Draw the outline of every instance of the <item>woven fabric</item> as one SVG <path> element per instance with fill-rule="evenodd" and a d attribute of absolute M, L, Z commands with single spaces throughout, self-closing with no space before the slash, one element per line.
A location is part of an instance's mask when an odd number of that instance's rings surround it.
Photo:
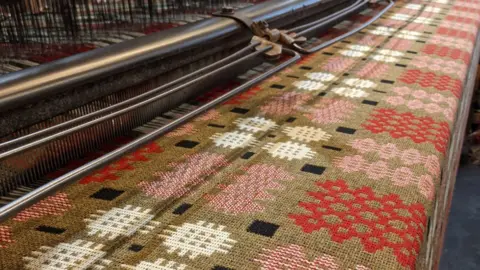
<path fill-rule="evenodd" d="M 420 269 L 419 255 L 425 248 L 425 241 L 442 168 L 480 21 L 480 1 L 474 0 L 398 1 L 393 9 L 374 24 L 359 33 L 316 54 L 305 58 L 299 63 L 137 151 L 47 198 L 0 225 L 0 269 L 6 269 L 283 269 Z M 369 9 L 356 17 L 358 23 L 366 19 L 377 11 Z M 346 31 L 351 25 L 345 24 L 336 31 Z"/>

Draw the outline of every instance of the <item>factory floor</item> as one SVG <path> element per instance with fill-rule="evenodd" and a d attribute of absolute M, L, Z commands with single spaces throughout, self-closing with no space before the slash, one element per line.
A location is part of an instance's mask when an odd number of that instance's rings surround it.
<path fill-rule="evenodd" d="M 443 253 L 440 264 L 440 270 L 475 270 L 480 269 L 480 167 L 471 165 L 462 165 L 459 170 L 456 182 L 446 235 Z"/>

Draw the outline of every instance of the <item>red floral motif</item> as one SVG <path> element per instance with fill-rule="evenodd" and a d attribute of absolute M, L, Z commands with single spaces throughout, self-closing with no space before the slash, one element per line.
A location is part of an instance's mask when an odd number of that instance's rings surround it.
<path fill-rule="evenodd" d="M 466 12 L 478 14 L 480 15 L 480 8 L 475 8 L 470 5 L 468 6 L 460 6 L 456 5 L 452 7 L 452 10 Z"/>
<path fill-rule="evenodd" d="M 376 195 L 370 187 L 363 187 L 356 189 L 349 188 L 344 180 L 339 179 L 334 181 L 329 180 L 324 183 L 320 182 L 315 183 L 321 190 L 307 193 L 317 202 L 300 202 L 299 206 L 310 212 L 305 214 L 289 214 L 290 218 L 307 233 L 325 229 L 329 231 L 333 241 L 342 243 L 353 238 L 359 238 L 365 250 L 371 253 L 388 248 L 392 249 L 399 264 L 414 270 L 416 258 L 419 252 L 426 225 L 426 217 L 424 205 L 418 203 L 406 205 L 397 194 L 382 195 Z"/>
<path fill-rule="evenodd" d="M 144 181 L 138 184 L 138 185 L 147 195 L 164 200 L 173 197 L 177 198 L 189 192 L 192 187 L 203 182 L 206 176 L 216 173 L 218 168 L 228 165 L 225 155 L 213 153 L 202 153 L 189 156 L 183 163 L 174 163 L 170 164 L 174 169 L 173 171 L 165 172 L 159 172 L 154 175 L 158 177 L 157 181 L 147 182 L 149 181 Z"/>
<path fill-rule="evenodd" d="M 413 46 L 413 41 L 409 40 L 402 39 L 398 38 L 390 38 L 388 42 L 384 45 L 385 48 L 393 50 L 407 51 L 408 50 Z"/>
<path fill-rule="evenodd" d="M 341 100 L 328 98 L 324 98 L 316 102 L 312 107 L 307 109 L 305 116 L 313 122 L 322 124 L 337 123 L 341 122 L 351 116 L 353 112 L 357 107 L 357 105 L 347 100 Z"/>
<path fill-rule="evenodd" d="M 311 262 L 307 257 L 304 247 L 293 244 L 286 246 L 280 246 L 272 250 L 264 249 L 262 253 L 256 261 L 262 265 L 262 269 L 267 270 L 292 269 L 307 270 L 336 270 L 341 269 L 339 265 L 340 261 L 336 258 L 327 254 L 323 254 L 317 257 Z M 357 265 L 354 270 L 369 270 L 369 268 L 361 265 Z"/>
<path fill-rule="evenodd" d="M 0 226 L 0 248 L 5 248 L 9 245 L 8 244 L 15 242 L 12 238 L 12 234 L 11 229 L 9 226 Z"/>
<path fill-rule="evenodd" d="M 387 73 L 390 66 L 387 64 L 376 62 L 369 62 L 366 64 L 360 69 L 357 73 L 358 76 L 362 78 L 367 78 L 372 79 L 379 78 L 383 78 L 386 73 Z"/>
<path fill-rule="evenodd" d="M 412 69 L 404 72 L 399 78 L 399 80 L 405 83 L 410 84 L 414 84 L 416 83 L 423 87 L 433 87 L 440 91 L 449 91 L 454 94 L 455 97 L 459 98 L 461 94 L 462 90 L 462 81 L 458 79 L 454 79 L 447 75 L 437 75 L 432 72 L 423 72 L 417 69 Z"/>
<path fill-rule="evenodd" d="M 267 114 L 277 115 L 281 116 L 284 115 L 288 115 L 294 112 L 299 107 L 304 104 L 309 100 L 313 98 L 311 94 L 289 92 L 279 96 L 275 97 L 275 98 L 259 108 L 261 111 Z"/>
<path fill-rule="evenodd" d="M 256 164 L 248 168 L 245 175 L 235 176 L 234 178 L 236 182 L 230 185 L 225 187 L 223 191 L 212 199 L 209 204 L 214 210 L 230 214 L 234 214 L 262 212 L 265 208 L 259 201 L 270 200 L 275 197 L 268 192 L 271 190 L 280 190 L 284 189 L 284 185 L 277 183 L 281 180 L 293 180 L 293 176 L 281 168 L 271 165 Z"/>
<path fill-rule="evenodd" d="M 255 86 L 257 87 L 253 87 L 248 90 L 237 95 L 236 95 L 224 103 L 225 104 L 232 105 L 236 105 L 241 104 L 248 100 L 262 90 L 261 87 Z"/>
<path fill-rule="evenodd" d="M 380 45 L 381 43 L 385 41 L 385 38 L 382 36 L 367 34 L 366 34 L 360 39 L 359 39 L 357 43 L 361 45 L 372 46 L 372 47 Z"/>
<path fill-rule="evenodd" d="M 198 131 L 193 124 L 189 123 L 187 123 L 170 132 L 166 134 L 165 133 L 165 137 L 173 138 L 192 134 L 197 132 Z"/>
<path fill-rule="evenodd" d="M 63 193 L 57 193 L 57 194 L 49 197 L 37 203 L 32 206 L 27 208 L 16 215 L 13 219 L 15 221 L 25 222 L 25 221 L 50 215 L 59 216 L 63 215 L 67 211 L 71 208 L 70 202 L 67 196 L 67 194 Z"/>
<path fill-rule="evenodd" d="M 116 180 L 120 177 L 116 175 L 119 171 L 132 170 L 135 168 L 130 164 L 137 162 L 143 162 L 149 160 L 146 154 L 155 153 L 160 153 L 164 151 L 154 142 L 153 142 L 148 145 L 136 151 L 131 154 L 126 156 L 111 164 L 101 169 L 95 173 L 84 178 L 79 181 L 80 184 L 88 184 L 94 182 L 102 183 L 107 180 Z"/>
<path fill-rule="evenodd" d="M 471 18 L 458 16 L 454 15 L 448 15 L 444 18 L 447 20 L 453 21 L 456 22 L 470 24 L 478 26 L 480 23 L 480 16 L 475 19 L 476 18 Z"/>
<path fill-rule="evenodd" d="M 458 59 L 462 60 L 465 64 L 468 64 L 470 60 L 471 55 L 469 53 L 459 49 L 455 48 L 451 48 L 449 47 L 432 44 L 428 44 L 424 46 L 423 52 L 429 55 L 436 55 L 441 57 L 445 57 L 457 60 Z"/>
<path fill-rule="evenodd" d="M 196 122 L 207 121 L 214 120 L 218 119 L 221 115 L 217 110 L 213 109 L 211 109 L 201 115 L 193 120 Z"/>
<path fill-rule="evenodd" d="M 459 30 L 450 28 L 442 27 L 438 27 L 436 33 L 438 34 L 461 39 L 465 39 L 469 40 L 473 42 L 475 39 L 475 35 L 466 31 Z"/>
<path fill-rule="evenodd" d="M 324 64 L 322 64 L 321 68 L 326 71 L 333 72 L 341 72 L 347 70 L 354 64 L 355 64 L 355 60 L 354 59 L 338 56 L 334 56 L 336 57 L 332 57 Z"/>
<path fill-rule="evenodd" d="M 447 122 L 437 122 L 430 117 L 419 117 L 415 116 L 411 113 L 399 113 L 391 109 L 377 109 L 372 114 L 370 118 L 362 126 L 373 133 L 377 134 L 378 133 L 388 132 L 392 138 L 408 138 L 417 143 L 424 143 L 428 142 L 433 144 L 436 149 L 441 153 L 445 153 L 447 144 L 450 134 L 450 129 Z"/>

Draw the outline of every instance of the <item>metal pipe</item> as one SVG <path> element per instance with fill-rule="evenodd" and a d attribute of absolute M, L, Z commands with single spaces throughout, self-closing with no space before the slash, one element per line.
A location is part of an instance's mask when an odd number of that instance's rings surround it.
<path fill-rule="evenodd" d="M 328 25 L 331 23 L 333 23 L 338 20 L 347 17 L 361 9 L 367 5 L 368 5 L 369 1 L 370 0 L 362 0 L 364 1 L 342 12 L 338 12 L 338 14 L 322 21 L 321 23 L 314 25 L 310 26 L 310 27 L 301 31 L 296 34 L 299 36 L 303 36 L 307 35 L 311 32 Z"/>
<path fill-rule="evenodd" d="M 318 45 L 312 48 L 306 49 L 297 44 L 293 44 L 294 49 L 295 49 L 301 53 L 306 54 L 310 54 L 320 50 L 329 46 L 350 36 L 358 32 L 367 27 L 371 24 L 378 19 L 392 7 L 396 3 L 392 0 L 387 0 L 389 3 L 382 11 L 377 14 L 372 18 L 371 19 L 360 26 L 350 31 L 335 38 L 324 43 Z"/>
<path fill-rule="evenodd" d="M 20 146 L 2 153 L 0 153 L 0 161 L 12 156 L 40 146 L 52 141 L 59 139 L 76 132 L 111 119 L 147 105 L 160 99 L 173 94 L 185 88 L 201 81 L 206 78 L 214 76 L 223 71 L 244 61 L 255 57 L 271 49 L 271 45 L 262 49 L 236 60 L 217 69 L 171 89 L 143 101 L 136 103 L 133 105 L 96 119 L 73 127 L 66 130 L 59 131 L 59 132 L 32 142 Z"/>
<path fill-rule="evenodd" d="M 308 27 L 314 26 L 325 21 L 325 20 L 329 20 L 331 18 L 340 14 L 343 14 L 348 11 L 360 4 L 360 2 L 367 2 L 370 0 L 357 0 L 356 2 L 344 9 L 338 11 L 332 14 L 322 18 L 316 21 L 306 24 L 301 25 L 287 30 L 288 33 L 296 33 Z"/>
<path fill-rule="evenodd" d="M 284 48 L 285 52 L 292 57 L 278 66 L 255 78 L 247 82 L 227 93 L 205 104 L 193 111 L 152 132 L 137 139 L 107 154 L 72 171 L 28 193 L 15 201 L 0 208 L 0 223 L 9 217 L 19 212 L 25 208 L 35 203 L 64 186 L 82 178 L 83 177 L 119 158 L 143 145 L 148 143 L 176 127 L 217 105 L 227 100 L 235 95 L 244 91 L 256 84 L 302 58 L 298 53 Z"/>
<path fill-rule="evenodd" d="M 3 151 L 7 149 L 38 138 L 47 136 L 53 133 L 73 126 L 101 115 L 141 100 L 142 99 L 166 89 L 208 71 L 231 62 L 238 57 L 259 44 L 257 41 L 231 55 L 212 64 L 188 74 L 172 81 L 141 94 L 113 105 L 79 117 L 29 134 L 24 136 L 0 143 L 0 151 Z"/>
<path fill-rule="evenodd" d="M 20 107 L 25 105 L 65 91 L 74 87 L 130 69 L 149 61 L 179 54 L 184 51 L 196 48 L 213 40 L 230 36 L 243 30 L 246 35 L 250 33 L 232 19 L 216 17 L 189 24 L 98 49 L 68 57 L 52 62 L 5 75 L 0 77 L 0 112 Z M 241 9 L 235 12 L 240 16 L 244 16 L 254 21 L 263 20 L 281 25 L 287 23 L 286 16 L 304 13 L 314 6 L 327 3 L 334 3 L 339 0 L 271 0 L 259 4 Z"/>

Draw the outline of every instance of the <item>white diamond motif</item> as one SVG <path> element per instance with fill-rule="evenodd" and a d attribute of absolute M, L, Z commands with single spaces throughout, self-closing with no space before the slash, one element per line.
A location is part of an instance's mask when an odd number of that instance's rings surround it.
<path fill-rule="evenodd" d="M 129 236 L 138 231 L 142 233 L 148 233 L 148 231 L 154 229 L 155 226 L 159 225 L 159 222 L 151 221 L 154 216 L 150 214 L 151 209 L 143 209 L 140 207 L 135 207 L 131 205 L 128 205 L 123 208 L 113 208 L 108 211 L 98 210 L 99 215 L 95 214 L 92 214 L 90 219 L 84 219 L 89 223 L 87 227 L 89 230 L 88 235 L 96 235 L 100 237 L 107 237 L 110 241 L 120 236 Z"/>
<path fill-rule="evenodd" d="M 278 126 L 276 124 L 274 121 L 261 117 L 257 117 L 238 119 L 234 122 L 238 127 L 239 129 L 249 131 L 254 133 L 262 131 L 264 132 L 274 128 Z"/>
<path fill-rule="evenodd" d="M 177 255 L 182 257 L 188 255 L 189 259 L 194 259 L 200 255 L 206 256 L 210 256 L 214 253 L 217 252 L 226 254 L 236 241 L 230 238 L 230 232 L 224 231 L 225 226 L 212 223 L 208 223 L 204 221 L 198 221 L 196 224 L 184 223 L 181 227 L 169 225 L 173 230 L 166 229 L 161 237 L 166 239 L 163 244 L 168 248 L 167 253 L 176 253 Z"/>
<path fill-rule="evenodd" d="M 300 127 L 288 127 L 284 128 L 283 132 L 292 139 L 301 141 L 306 142 L 311 142 L 326 141 L 330 139 L 331 135 L 327 134 L 326 132 L 319 128 L 311 127 L 307 126 L 304 126 Z"/>
<path fill-rule="evenodd" d="M 275 158 L 286 159 L 290 161 L 295 159 L 300 160 L 313 158 L 316 153 L 311 150 L 307 145 L 289 141 L 285 142 L 275 143 L 268 143 L 262 148 L 268 151 L 267 152 Z"/>
<path fill-rule="evenodd" d="M 107 254 L 102 249 L 104 245 L 82 240 L 77 240 L 72 243 L 61 243 L 53 248 L 52 247 L 44 246 L 40 247 L 40 251 L 36 251 L 32 252 L 32 257 L 26 257 L 23 259 L 27 261 L 25 269 L 59 270 L 76 269 L 86 269 L 92 266 L 103 257 Z"/>
<path fill-rule="evenodd" d="M 323 83 L 314 81 L 306 80 L 302 81 L 297 81 L 292 84 L 298 89 L 301 90 L 314 91 L 318 90 L 323 89 L 326 87 Z"/>
<path fill-rule="evenodd" d="M 246 147 L 254 145 L 258 142 L 257 141 L 253 134 L 242 132 L 236 131 L 231 132 L 223 133 L 217 133 L 210 138 L 213 139 L 215 145 L 221 147 L 233 149 Z"/>

